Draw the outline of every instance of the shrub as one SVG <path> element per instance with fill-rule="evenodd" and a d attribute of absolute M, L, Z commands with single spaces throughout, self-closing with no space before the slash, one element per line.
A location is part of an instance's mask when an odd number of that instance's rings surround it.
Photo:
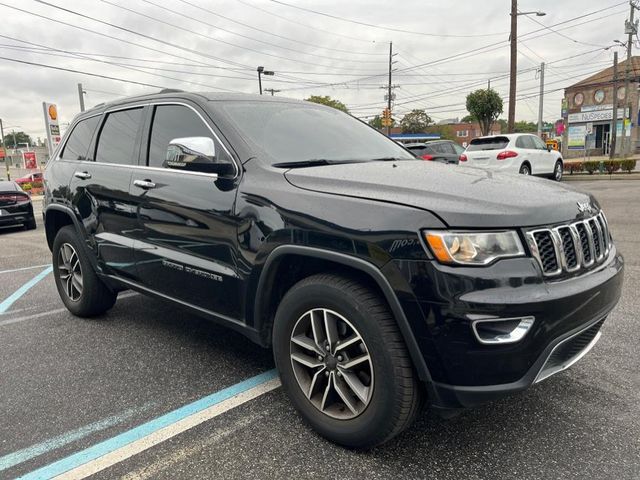
<path fill-rule="evenodd" d="M 583 169 L 583 162 L 581 161 L 575 161 L 571 162 L 566 162 L 563 164 L 563 168 L 565 172 L 570 172 L 568 173 L 572 174 L 575 172 L 581 172 Z"/>
<path fill-rule="evenodd" d="M 583 165 L 585 171 L 587 171 L 590 175 L 597 171 L 599 171 L 599 166 L 600 162 L 591 160 L 589 161 L 585 161 Z"/>
<path fill-rule="evenodd" d="M 35 181 L 31 183 L 32 187 L 32 188 L 36 189 L 39 188 L 43 188 L 43 183 L 40 181 Z"/>
<path fill-rule="evenodd" d="M 610 175 L 616 171 L 620 170 L 621 166 L 621 162 L 618 160 L 614 160 L 612 161 L 608 161 L 604 162 L 604 167 L 605 169 Z"/>
<path fill-rule="evenodd" d="M 21 184 L 22 191 L 30 191 L 32 188 L 32 184 L 30 183 L 25 183 Z"/>
<path fill-rule="evenodd" d="M 620 162 L 621 164 L 621 169 L 626 172 L 629 173 L 636 168 L 636 160 L 634 159 L 625 159 Z"/>

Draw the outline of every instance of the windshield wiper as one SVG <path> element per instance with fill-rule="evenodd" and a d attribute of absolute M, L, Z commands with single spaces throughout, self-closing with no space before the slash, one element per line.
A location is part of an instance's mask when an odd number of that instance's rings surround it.
<path fill-rule="evenodd" d="M 283 168 L 297 168 L 318 166 L 333 165 L 345 164 L 352 163 L 361 163 L 361 161 L 345 160 L 316 159 L 309 159 L 309 160 L 286 162 L 273 164 L 274 167 Z"/>

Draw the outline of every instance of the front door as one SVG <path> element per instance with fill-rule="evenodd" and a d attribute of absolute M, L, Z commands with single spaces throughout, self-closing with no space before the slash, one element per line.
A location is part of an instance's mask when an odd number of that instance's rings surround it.
<path fill-rule="evenodd" d="M 170 161 L 175 139 L 184 142 L 188 139 L 212 140 L 215 147 L 215 162 L 227 162 L 234 164 L 231 155 L 205 119 L 205 114 L 194 106 L 183 104 L 160 104 L 152 107 L 149 131 L 145 138 L 147 166 L 136 169 L 132 178 L 131 193 L 138 198 L 137 217 L 140 225 L 136 245 L 137 273 L 143 286 L 173 299 L 232 320 L 239 319 L 239 283 L 236 264 L 237 228 L 233 213 L 238 175 L 233 174 L 223 178 L 202 170 L 182 170 L 178 162 Z"/>

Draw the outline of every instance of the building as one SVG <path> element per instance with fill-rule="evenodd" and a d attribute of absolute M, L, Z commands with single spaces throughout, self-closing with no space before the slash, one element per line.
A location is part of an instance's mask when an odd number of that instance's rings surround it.
<path fill-rule="evenodd" d="M 617 133 L 616 140 L 616 153 L 632 153 L 636 151 L 638 144 L 638 88 L 640 76 L 640 57 L 633 56 L 629 65 L 629 91 L 625 98 L 624 80 L 628 63 L 624 61 L 618 64 L 618 73 L 615 85 L 617 91 L 614 95 L 614 78 L 612 66 L 566 88 L 563 102 L 562 115 L 566 127 L 563 136 L 562 148 L 565 158 L 571 158 L 609 154 L 614 123 Z M 622 136 L 623 127 L 622 123 L 625 101 L 629 119 L 624 127 L 626 137 Z M 614 105 L 617 105 L 617 118 L 614 122 Z"/>

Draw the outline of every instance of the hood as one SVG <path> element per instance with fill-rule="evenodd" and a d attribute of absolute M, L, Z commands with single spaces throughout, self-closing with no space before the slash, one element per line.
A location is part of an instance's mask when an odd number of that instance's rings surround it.
<path fill-rule="evenodd" d="M 292 169 L 285 172 L 286 179 L 293 185 L 299 188 L 318 192 L 400 204 L 429 211 L 443 220 L 449 227 L 470 228 L 501 228 L 546 225 L 569 221 L 584 215 L 585 204 L 591 205 L 594 214 L 599 207 L 591 196 L 550 180 L 511 174 L 501 174 L 473 168 L 441 164 L 435 162 L 399 161 L 344 164 Z"/>

